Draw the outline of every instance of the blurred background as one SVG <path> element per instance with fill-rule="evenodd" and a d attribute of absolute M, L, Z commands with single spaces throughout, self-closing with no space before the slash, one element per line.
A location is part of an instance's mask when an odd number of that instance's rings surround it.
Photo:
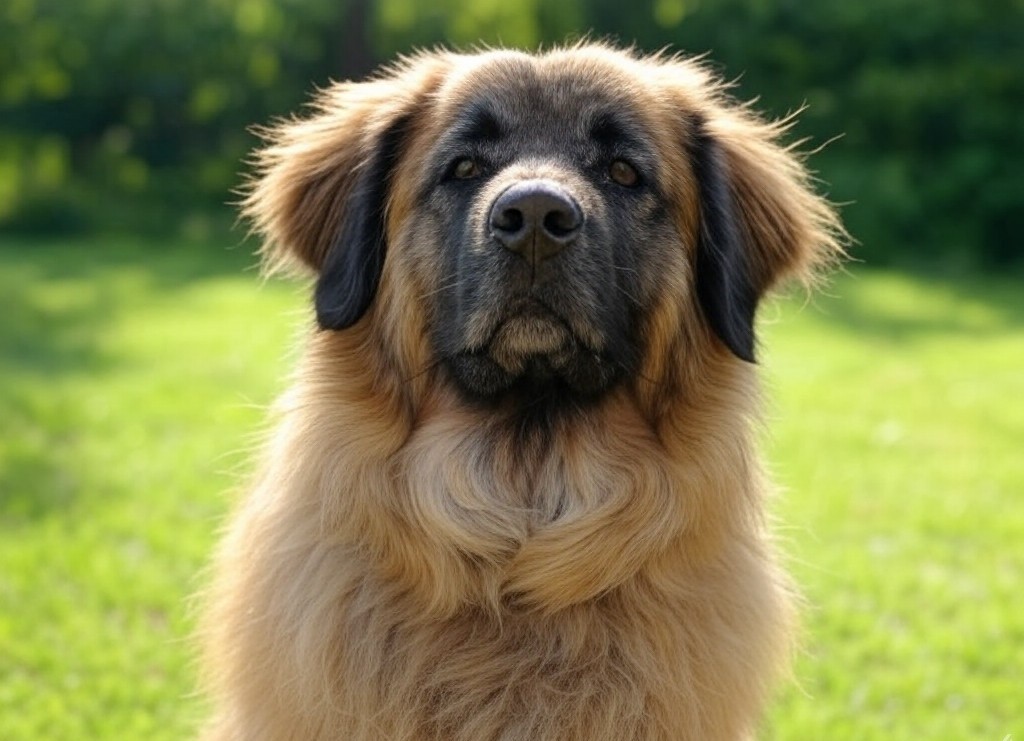
<path fill-rule="evenodd" d="M 782 540 L 808 599 L 806 638 L 793 683 L 777 699 L 762 736 L 781 739 L 1024 739 L 1024 335 L 1024 0 L 632 0 L 5 0 L 0 5 L 0 739 L 178 738 L 192 734 L 203 714 L 191 661 L 192 596 L 235 487 L 249 471 L 249 449 L 301 343 L 307 287 L 282 281 L 259 283 L 250 244 L 230 205 L 254 139 L 248 128 L 296 111 L 317 85 L 363 75 L 396 54 L 424 46 L 490 44 L 533 48 L 588 36 L 640 47 L 705 54 L 742 97 L 776 118 L 807 106 L 791 136 L 821 150 L 810 161 L 855 239 L 851 261 L 822 295 L 784 299 L 762 311 L 763 366 L 771 399 L 765 444 L 784 493 L 774 504 Z"/>
<path fill-rule="evenodd" d="M 1021 257 L 1021 173 L 1024 168 L 1024 7 L 1019 0 L 951 1 L 903 0 L 803 3 L 796 0 L 559 0 L 440 0 L 428 4 L 410 0 L 75 0 L 6 0 L 0 18 L 0 228 L 34 235 L 118 228 L 167 234 L 169 229 L 197 228 L 196 216 L 216 212 L 238 181 L 239 161 L 253 143 L 246 127 L 297 109 L 314 85 L 363 75 L 401 51 L 440 43 L 462 46 L 480 42 L 529 47 L 577 38 L 585 31 L 653 51 L 662 47 L 710 55 L 744 98 L 759 96 L 762 108 L 778 116 L 807 105 L 798 132 L 820 145 L 842 135 L 814 160 L 836 201 L 850 203 L 845 218 L 861 244 L 856 255 L 873 263 L 903 260 L 1003 266 Z"/>

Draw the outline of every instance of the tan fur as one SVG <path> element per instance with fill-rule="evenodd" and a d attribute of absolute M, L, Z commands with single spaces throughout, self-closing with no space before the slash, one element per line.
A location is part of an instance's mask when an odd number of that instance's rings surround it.
<path fill-rule="evenodd" d="M 323 263 L 333 226 L 343 218 L 348 185 L 374 137 L 397 117 L 414 113 L 389 199 L 389 250 L 379 295 L 362 321 L 343 332 L 313 332 L 292 388 L 279 405 L 276 431 L 265 450 L 255 487 L 234 514 L 219 551 L 204 627 L 205 665 L 216 710 L 205 738 L 223 740 L 331 739 L 409 741 L 624 741 L 635 739 L 733 740 L 753 734 L 768 690 L 790 651 L 791 617 L 789 582 L 776 565 L 764 521 L 765 483 L 756 459 L 752 431 L 758 396 L 754 367 L 731 356 L 705 327 L 691 289 L 692 254 L 667 267 L 645 329 L 648 344 L 638 377 L 612 391 L 583 418 L 566 418 L 544 439 L 519 434 L 507 411 L 467 407 L 434 369 L 427 340 L 430 294 L 439 285 L 405 226 L 424 172 L 420 152 L 440 130 L 464 91 L 486 83 L 487 72 L 510 52 L 480 55 L 426 54 L 405 61 L 373 83 L 335 85 L 322 93 L 309 116 L 270 129 L 245 208 L 267 240 L 267 258 L 274 266 L 293 259 L 315 268 Z M 800 160 L 777 143 L 782 131 L 732 103 L 697 63 L 677 58 L 639 58 L 595 45 L 550 52 L 540 60 L 640 101 L 664 152 L 664 175 L 677 197 L 680 234 L 698 230 L 694 176 L 685 152 L 687 114 L 701 114 L 723 146 L 763 290 L 788 277 L 804 278 L 837 253 L 838 221 L 827 204 L 812 192 Z"/>

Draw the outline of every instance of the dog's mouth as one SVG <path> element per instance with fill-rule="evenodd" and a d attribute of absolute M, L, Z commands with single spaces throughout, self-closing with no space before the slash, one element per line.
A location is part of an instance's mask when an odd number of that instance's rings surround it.
<path fill-rule="evenodd" d="M 518 376 L 530 372 L 531 367 L 542 372 L 547 368 L 555 369 L 565 364 L 567 355 L 578 342 L 567 325 L 562 319 L 542 305 L 531 303 L 497 325 L 485 350 L 495 362 L 508 373 Z"/>
<path fill-rule="evenodd" d="M 540 302 L 531 301 L 521 305 L 497 322 L 487 341 L 481 347 L 466 349 L 447 358 L 447 364 L 459 385 L 474 397 L 493 398 L 515 390 L 521 390 L 532 395 L 546 391 L 564 391 L 574 395 L 594 396 L 610 386 L 620 373 L 614 360 L 582 339 L 565 319 Z"/>

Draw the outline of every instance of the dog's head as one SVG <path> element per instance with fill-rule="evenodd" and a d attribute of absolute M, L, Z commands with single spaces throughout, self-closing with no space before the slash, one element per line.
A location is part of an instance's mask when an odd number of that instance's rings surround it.
<path fill-rule="evenodd" d="M 550 392 L 577 399 L 598 397 L 628 377 L 661 382 L 674 362 L 689 355 L 732 357 L 733 363 L 754 361 L 754 315 L 761 297 L 783 277 L 805 278 L 837 251 L 840 228 L 831 207 L 812 192 L 804 166 L 777 142 L 785 127 L 762 122 L 744 107 L 735 105 L 700 65 L 676 58 L 640 58 L 597 45 L 534 56 L 507 51 L 465 56 L 438 52 L 414 57 L 369 82 L 337 85 L 321 93 L 311 116 L 271 129 L 245 208 L 268 238 L 270 260 L 297 259 L 318 273 L 314 304 L 320 329 L 334 333 L 368 321 L 387 334 L 405 374 L 438 363 L 466 397 L 491 400 Z"/>

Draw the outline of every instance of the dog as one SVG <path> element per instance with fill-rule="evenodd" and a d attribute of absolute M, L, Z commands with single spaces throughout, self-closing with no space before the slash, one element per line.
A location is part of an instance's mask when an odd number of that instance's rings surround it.
<path fill-rule="evenodd" d="M 502 50 L 418 53 L 363 82 L 328 86 L 303 115 L 265 129 L 242 209 L 264 239 L 263 257 L 271 270 L 295 265 L 315 277 L 314 318 L 294 383 L 281 401 L 255 484 L 233 514 L 219 550 L 203 628 L 206 675 L 213 707 L 205 738 L 218 740 L 517 741 L 736 740 L 754 734 L 768 693 L 792 650 L 794 598 L 765 525 L 766 482 L 753 445 L 758 404 L 755 313 L 761 298 L 786 279 L 809 282 L 841 254 L 843 231 L 834 208 L 817 193 L 801 157 L 780 142 L 788 123 L 767 121 L 737 102 L 702 62 L 587 43 L 534 54 Z"/>

